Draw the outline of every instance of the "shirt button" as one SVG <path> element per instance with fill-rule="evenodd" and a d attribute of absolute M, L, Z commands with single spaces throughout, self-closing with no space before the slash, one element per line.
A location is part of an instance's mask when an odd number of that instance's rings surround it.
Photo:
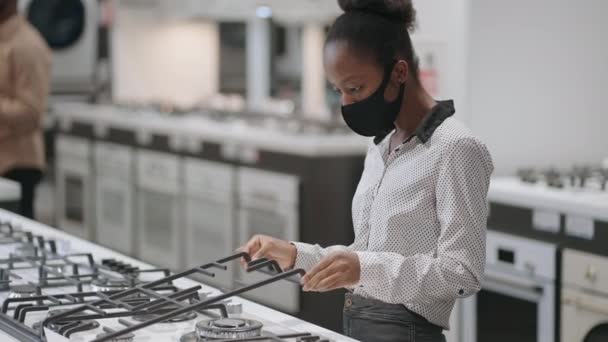
<path fill-rule="evenodd" d="M 462 295 L 460 296 L 464 295 L 464 290 L 462 289 L 460 289 L 458 293 L 460 294 L 458 295 Z"/>
<path fill-rule="evenodd" d="M 348 309 L 349 308 L 352 306 L 352 300 L 351 298 L 347 298 L 345 301 L 345 305 Z"/>

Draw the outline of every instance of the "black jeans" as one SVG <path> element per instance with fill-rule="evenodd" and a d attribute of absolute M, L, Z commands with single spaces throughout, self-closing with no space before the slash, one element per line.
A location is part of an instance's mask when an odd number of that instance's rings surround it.
<path fill-rule="evenodd" d="M 348 293 L 346 295 L 343 315 L 344 333 L 348 336 L 357 340 L 365 342 L 394 342 L 398 341 L 409 342 L 446 342 L 445 338 L 443 334 L 443 328 L 429 322 L 423 317 L 409 310 L 405 306 L 398 304 L 391 304 L 376 300 L 365 298 Z"/>
<path fill-rule="evenodd" d="M 19 205 L 19 214 L 30 219 L 34 219 L 34 212 L 35 190 L 36 187 L 42 179 L 42 171 L 31 168 L 19 168 L 17 169 L 13 169 L 4 174 L 3 177 L 16 181 L 21 184 L 21 199 Z"/>

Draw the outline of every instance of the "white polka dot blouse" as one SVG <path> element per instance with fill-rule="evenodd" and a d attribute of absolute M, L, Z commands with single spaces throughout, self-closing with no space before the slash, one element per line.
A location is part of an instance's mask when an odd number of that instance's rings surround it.
<path fill-rule="evenodd" d="M 400 303 L 435 324 L 449 329 L 449 317 L 456 300 L 471 295 L 480 290 L 485 263 L 485 243 L 488 208 L 486 198 L 493 165 L 491 157 L 485 145 L 471 134 L 468 129 L 452 116 L 455 111 L 452 101 L 443 101 L 436 105 L 409 140 L 389 151 L 390 134 L 370 146 L 365 159 L 364 170 L 353 199 L 352 212 L 355 240 L 351 246 L 333 246 L 326 248 L 316 245 L 293 242 L 297 249 L 296 267 L 308 270 L 320 261 L 322 257 L 335 250 L 348 249 L 357 253 L 360 261 L 361 275 L 359 283 L 350 289 L 354 294 L 391 303 Z"/>

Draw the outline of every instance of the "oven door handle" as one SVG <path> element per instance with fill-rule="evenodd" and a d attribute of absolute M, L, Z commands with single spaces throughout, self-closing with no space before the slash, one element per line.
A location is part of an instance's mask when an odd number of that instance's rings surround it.
<path fill-rule="evenodd" d="M 511 286 L 518 289 L 530 292 L 533 292 L 537 294 L 542 295 L 543 291 L 543 287 L 532 281 L 528 280 L 513 279 L 510 277 L 502 276 L 495 273 L 486 273 L 485 278 L 488 282 L 498 283 L 506 285 Z"/>
<path fill-rule="evenodd" d="M 573 305 L 578 308 L 597 313 L 598 314 L 604 315 L 608 315 L 608 309 L 605 307 L 586 301 L 582 300 L 579 298 L 572 299 L 568 298 L 562 299 L 562 303 L 566 305 Z"/>

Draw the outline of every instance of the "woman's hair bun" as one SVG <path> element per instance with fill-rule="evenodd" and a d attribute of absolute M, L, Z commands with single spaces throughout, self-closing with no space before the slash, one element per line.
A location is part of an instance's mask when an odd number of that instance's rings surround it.
<path fill-rule="evenodd" d="M 342 10 L 346 12 L 357 11 L 374 13 L 395 21 L 398 21 L 404 24 L 408 30 L 412 30 L 415 28 L 416 20 L 416 13 L 411 0 L 338 0 L 338 3 Z"/>

